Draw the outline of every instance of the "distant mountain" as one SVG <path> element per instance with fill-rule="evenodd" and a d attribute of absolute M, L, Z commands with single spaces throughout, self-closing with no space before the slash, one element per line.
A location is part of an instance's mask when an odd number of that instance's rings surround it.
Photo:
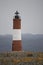
<path fill-rule="evenodd" d="M 26 39 L 27 38 L 32 39 L 36 39 L 43 38 L 43 34 L 22 34 L 22 37 Z"/>
<path fill-rule="evenodd" d="M 0 52 L 9 51 L 11 51 L 11 46 L 12 48 L 11 44 L 12 46 L 12 35 L 0 35 Z"/>
<path fill-rule="evenodd" d="M 38 52 L 36 51 L 40 52 L 43 52 L 43 34 L 31 35 L 33 34 L 23 34 L 22 37 L 22 45 L 24 50 L 27 51 L 31 51 Z"/>
<path fill-rule="evenodd" d="M 22 34 L 22 49 L 25 51 L 32 51 L 37 52 L 37 51 L 39 52 L 43 52 L 43 34 L 38 35 L 40 34 L 35 35 L 29 34 Z M 12 51 L 12 35 L 0 35 L 0 52 L 8 51 Z"/>

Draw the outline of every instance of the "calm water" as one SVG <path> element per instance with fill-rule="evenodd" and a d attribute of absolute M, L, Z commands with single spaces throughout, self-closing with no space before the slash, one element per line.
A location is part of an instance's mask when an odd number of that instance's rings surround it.
<path fill-rule="evenodd" d="M 26 34 L 22 34 L 22 50 L 27 51 L 33 51 L 38 52 L 36 51 L 40 52 L 38 51 L 43 52 L 43 35 L 36 35 Z M 11 51 L 12 51 L 12 35 L 8 35 L 2 36 L 0 34 L 0 52 Z"/>

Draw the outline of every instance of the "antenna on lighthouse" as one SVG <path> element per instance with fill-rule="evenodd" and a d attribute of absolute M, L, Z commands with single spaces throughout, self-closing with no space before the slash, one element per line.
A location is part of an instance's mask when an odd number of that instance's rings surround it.
<path fill-rule="evenodd" d="M 17 10 L 15 13 L 15 18 L 18 19 L 21 17 L 18 15 L 19 13 Z"/>
<path fill-rule="evenodd" d="M 17 11 L 14 13 L 17 15 L 20 13 Z"/>

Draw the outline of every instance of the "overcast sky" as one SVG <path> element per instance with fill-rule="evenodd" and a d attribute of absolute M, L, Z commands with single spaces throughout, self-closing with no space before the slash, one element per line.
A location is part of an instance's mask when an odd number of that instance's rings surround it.
<path fill-rule="evenodd" d="M 43 0 L 0 0 L 0 35 L 3 34 L 12 34 L 12 32 L 13 28 L 12 30 L 13 25 L 12 27 L 13 23 L 13 16 L 16 14 L 14 14 L 16 10 L 18 10 L 20 14 L 19 15 L 21 16 L 22 28 L 22 33 L 26 33 L 39 34 L 43 34 Z"/>

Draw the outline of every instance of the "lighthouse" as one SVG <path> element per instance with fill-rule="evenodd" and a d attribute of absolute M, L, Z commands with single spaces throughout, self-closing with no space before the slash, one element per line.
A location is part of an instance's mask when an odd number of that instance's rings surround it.
<path fill-rule="evenodd" d="M 13 36 L 12 47 L 12 51 L 21 51 L 22 49 L 22 47 L 21 42 L 22 44 L 21 37 L 21 20 L 19 14 L 18 10 L 17 12 L 16 10 L 15 15 L 13 19 Z"/>

